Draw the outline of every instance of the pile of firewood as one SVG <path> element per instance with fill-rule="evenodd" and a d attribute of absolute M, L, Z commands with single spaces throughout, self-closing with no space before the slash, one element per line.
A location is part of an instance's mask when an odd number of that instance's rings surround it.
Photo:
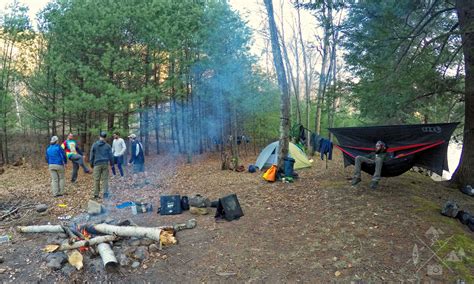
<path fill-rule="evenodd" d="M 156 242 L 160 249 L 164 246 L 172 245 L 176 243 L 175 233 L 185 229 L 193 229 L 196 225 L 196 219 L 190 219 L 186 223 L 157 227 L 144 227 L 125 225 L 113 225 L 105 223 L 86 225 L 65 226 L 61 225 L 44 225 L 22 226 L 17 227 L 17 230 L 22 233 L 56 233 L 65 234 L 68 238 L 60 244 L 48 244 L 42 250 L 49 253 L 64 251 L 69 251 L 68 256 L 68 262 L 78 270 L 82 269 L 83 265 L 83 258 L 81 252 L 87 250 L 91 250 L 99 254 L 105 268 L 118 266 L 118 262 L 112 249 L 114 243 L 130 237 L 148 239 Z"/>

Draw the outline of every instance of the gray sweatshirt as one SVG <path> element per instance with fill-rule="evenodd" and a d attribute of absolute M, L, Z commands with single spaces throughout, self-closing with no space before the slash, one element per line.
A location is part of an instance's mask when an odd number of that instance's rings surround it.
<path fill-rule="evenodd" d="M 93 144 L 90 154 L 90 162 L 91 166 L 110 163 L 110 165 L 113 165 L 113 159 L 112 150 L 111 146 L 104 141 L 103 140 L 99 140 Z"/>

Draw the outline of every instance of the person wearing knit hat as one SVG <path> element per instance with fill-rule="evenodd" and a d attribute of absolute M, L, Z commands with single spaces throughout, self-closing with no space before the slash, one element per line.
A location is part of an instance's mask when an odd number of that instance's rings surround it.
<path fill-rule="evenodd" d="M 108 199 L 109 195 L 109 171 L 108 164 L 113 167 L 113 161 L 112 148 L 105 140 L 107 136 L 107 133 L 102 131 L 99 135 L 99 140 L 94 143 L 91 149 L 90 156 L 90 164 L 93 169 L 94 185 L 93 198 L 98 199 L 99 197 L 101 182 L 103 187 L 103 197 Z"/>
<path fill-rule="evenodd" d="M 62 196 L 65 192 L 65 167 L 67 163 L 66 155 L 63 149 L 58 143 L 59 140 L 57 136 L 52 136 L 50 140 L 50 144 L 46 151 L 46 161 L 48 164 L 48 168 L 51 175 L 51 190 L 54 197 Z"/>

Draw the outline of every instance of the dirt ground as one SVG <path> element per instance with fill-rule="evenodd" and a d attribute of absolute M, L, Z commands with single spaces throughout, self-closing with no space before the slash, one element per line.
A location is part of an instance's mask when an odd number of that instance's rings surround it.
<path fill-rule="evenodd" d="M 112 197 L 104 202 L 108 213 L 99 217 L 120 220 L 129 219 L 141 226 L 157 226 L 183 222 L 196 217 L 198 226 L 194 229 L 176 233 L 178 243 L 157 252 L 150 252 L 136 269 L 127 264 L 114 271 L 105 271 L 98 256 L 85 254 L 84 269 L 75 272 L 67 263 L 61 270 L 52 270 L 46 266 L 48 254 L 40 250 L 57 236 L 53 234 L 19 234 L 15 229 L 16 225 L 61 224 L 59 216 L 86 216 L 87 204 L 92 188 L 92 177 L 80 172 L 77 185 L 67 184 L 68 195 L 58 198 L 51 197 L 47 167 L 33 168 L 27 164 L 19 167 L 8 167 L 0 177 L 0 205 L 7 206 L 46 203 L 49 207 L 48 212 L 40 214 L 28 205 L 17 214 L 0 221 L 0 235 L 11 234 L 11 241 L 0 244 L 0 282 L 97 282 L 101 281 L 126 282 L 267 282 L 354 282 L 358 283 L 398 281 L 416 282 L 420 281 L 451 282 L 462 279 L 469 283 L 474 282 L 474 234 L 457 220 L 442 216 L 439 209 L 448 200 L 455 200 L 463 209 L 474 213 L 474 199 L 454 189 L 448 188 L 419 173 L 409 172 L 399 177 L 382 180 L 377 191 L 369 190 L 370 176 L 364 176 L 360 185 L 351 188 L 349 179 L 353 166 L 343 170 L 341 154 L 335 152 L 334 159 L 327 164 L 315 155 L 312 168 L 298 171 L 300 177 L 293 183 L 266 183 L 259 173 L 221 171 L 219 155 L 195 157 L 190 165 L 185 160 L 170 156 L 155 156 L 147 159 L 149 185 L 135 187 L 130 179 L 112 179 L 111 184 Z M 215 223 L 213 208 L 209 215 L 197 216 L 187 213 L 171 216 L 156 215 L 160 195 L 177 194 L 190 196 L 198 193 L 213 200 L 231 193 L 236 193 L 245 215 L 237 221 Z M 153 204 L 155 213 L 132 215 L 130 208 L 118 209 L 114 206 L 125 201 L 145 201 Z M 244 166 L 255 162 L 255 157 L 249 156 L 242 159 Z M 70 166 L 67 171 L 67 182 L 70 176 Z M 129 248 L 115 247 L 116 251 Z"/>

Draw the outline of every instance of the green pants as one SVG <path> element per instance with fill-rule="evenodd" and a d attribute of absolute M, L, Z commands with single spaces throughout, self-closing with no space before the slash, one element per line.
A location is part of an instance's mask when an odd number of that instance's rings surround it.
<path fill-rule="evenodd" d="M 51 187 L 53 196 L 63 195 L 65 192 L 65 174 L 64 165 L 51 164 L 49 165 L 49 169 L 51 176 L 52 181 L 51 183 Z"/>
<path fill-rule="evenodd" d="M 375 164 L 375 171 L 372 180 L 377 182 L 380 181 L 381 177 L 381 172 L 383 164 L 383 159 L 378 157 L 377 157 L 373 160 L 363 156 L 357 156 L 355 160 L 355 169 L 354 178 L 361 178 L 361 169 L 362 163 L 373 164 Z"/>
<path fill-rule="evenodd" d="M 98 197 L 100 192 L 100 183 L 102 180 L 103 191 L 104 189 L 104 194 L 108 193 L 109 187 L 108 183 L 109 181 L 109 173 L 108 164 L 98 164 L 100 165 L 95 165 L 93 170 L 94 184 L 94 197 Z"/>

